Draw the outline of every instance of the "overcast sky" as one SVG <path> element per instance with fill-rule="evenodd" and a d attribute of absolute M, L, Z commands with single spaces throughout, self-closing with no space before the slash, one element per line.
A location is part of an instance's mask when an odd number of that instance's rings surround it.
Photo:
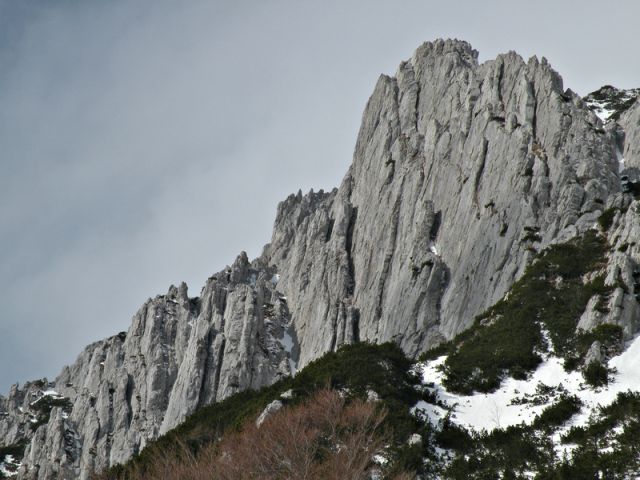
<path fill-rule="evenodd" d="M 546 57 L 565 78 L 565 86 L 584 94 L 608 82 L 621 87 L 640 87 L 638 1 L 584 1 L 315 1 L 178 1 L 0 0 L 0 392 L 6 392 L 12 383 L 45 376 L 52 378 L 90 342 L 127 329 L 132 315 L 146 299 L 185 279 L 195 296 L 208 276 L 231 262 L 242 249 L 254 258 L 269 239 L 277 204 L 290 193 L 337 186 L 349 165 L 363 108 L 380 72 L 393 75 L 400 60 L 408 59 L 421 42 L 444 36 L 469 40 L 485 61 L 507 50 Z"/>

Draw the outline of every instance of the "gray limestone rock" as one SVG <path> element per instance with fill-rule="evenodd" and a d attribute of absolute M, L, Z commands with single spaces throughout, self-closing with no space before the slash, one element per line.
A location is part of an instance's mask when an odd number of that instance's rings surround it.
<path fill-rule="evenodd" d="M 584 365 L 589 365 L 592 363 L 603 363 L 602 345 L 599 341 L 595 341 L 590 347 L 585 357 L 584 361 Z"/>
<path fill-rule="evenodd" d="M 422 45 L 410 60 L 401 64 L 395 77 L 381 76 L 365 110 L 352 165 L 337 192 L 292 196 L 279 206 L 273 237 L 263 256 L 266 263 L 276 265 L 282 277 L 281 287 L 290 300 L 290 310 L 300 344 L 300 362 L 302 366 L 320 354 L 354 340 L 384 341 L 396 340 L 411 356 L 469 327 L 475 316 L 502 297 L 536 252 L 558 238 L 567 239 L 593 226 L 609 195 L 620 191 L 615 138 L 603 130 L 599 121 L 575 93 L 563 89 L 561 77 L 545 61 L 532 58 L 527 62 L 512 52 L 479 65 L 476 52 L 464 41 L 439 41 Z"/>
<path fill-rule="evenodd" d="M 638 331 L 640 280 L 640 203 L 634 199 L 633 182 L 640 179 L 640 109 L 637 105 L 605 127 L 580 97 L 563 87 L 562 80 L 544 58 L 525 61 L 513 51 L 481 64 L 477 53 L 465 41 L 439 40 L 422 45 L 409 60 L 400 64 L 395 77 L 381 76 L 364 112 L 352 164 L 338 189 L 289 196 L 278 208 L 272 238 L 260 257 L 251 263 L 243 252 L 230 267 L 209 278 L 199 297 L 190 297 L 184 284 L 146 302 L 134 316 L 129 330 L 90 345 L 55 379 L 54 389 L 71 403 L 71 409 L 53 408 L 47 421 L 35 429 L 32 403 L 50 387 L 46 381 L 13 388 L 7 398 L 0 397 L 0 445 L 29 440 L 19 478 L 89 478 L 93 472 L 127 460 L 151 441 L 182 422 L 194 410 L 244 389 L 269 385 L 341 345 L 361 341 L 395 341 L 410 355 L 415 355 L 467 328 L 478 314 L 502 298 L 537 252 L 553 243 L 565 241 L 597 225 L 598 216 L 609 207 L 619 209 L 608 232 L 612 250 L 604 275 L 614 290 L 607 302 L 608 312 L 595 308 L 600 299 L 593 297 L 578 327 L 588 330 L 604 322 L 621 324 L 628 338 Z M 620 173 L 622 154 L 626 160 Z"/>
<path fill-rule="evenodd" d="M 31 411 L 28 400 L 41 394 L 47 381 L 13 388 L 8 398 L 0 400 L 0 408 L 9 414 L 0 420 L 3 443 L 11 443 L 22 438 L 30 438 L 19 478 L 90 478 L 91 473 L 125 461 L 161 434 L 176 426 L 198 407 L 224 398 L 245 388 L 259 388 L 291 374 L 291 350 L 284 340 L 289 321 L 288 308 L 274 278 L 275 271 L 261 266 L 258 261 L 252 266 L 243 252 L 233 265 L 210 278 L 199 297 L 189 298 L 185 284 L 170 288 L 168 293 L 148 300 L 135 315 L 128 331 L 88 346 L 73 365 L 65 367 L 55 382 L 55 389 L 71 401 L 72 407 L 69 414 L 54 409 L 48 422 L 31 433 L 28 428 Z"/>
<path fill-rule="evenodd" d="M 278 411 L 283 408 L 283 403 L 279 400 L 274 400 L 266 406 L 259 416 L 256 420 L 256 426 L 259 427 L 263 424 L 266 419 L 274 413 Z"/>

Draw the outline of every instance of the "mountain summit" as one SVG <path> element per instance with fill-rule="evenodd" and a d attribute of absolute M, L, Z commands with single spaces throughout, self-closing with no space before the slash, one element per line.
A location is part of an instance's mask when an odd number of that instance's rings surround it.
<path fill-rule="evenodd" d="M 0 444 L 8 448 L 3 472 L 18 469 L 18 478 L 90 478 L 92 473 L 130 459 L 154 439 L 180 424 L 197 409 L 244 390 L 266 386 L 294 374 L 319 357 L 346 344 L 395 342 L 411 358 L 452 340 L 474 325 L 477 317 L 500 302 L 546 248 L 572 241 L 598 229 L 607 239 L 601 263 L 580 275 L 602 276 L 607 295 L 594 291 L 571 326 L 589 332 L 604 324 L 620 326 L 623 341 L 632 339 L 640 328 L 640 306 L 635 292 L 640 252 L 636 194 L 640 178 L 640 102 L 607 86 L 585 100 L 564 86 L 561 78 L 544 58 L 524 60 L 513 51 L 479 64 L 477 51 L 461 40 L 439 40 L 421 45 L 409 60 L 401 63 L 394 77 L 381 75 L 364 110 L 353 161 L 340 186 L 332 191 L 291 195 L 278 206 L 272 238 L 260 257 L 251 262 L 243 252 L 232 264 L 209 278 L 198 297 L 190 297 L 185 284 L 147 301 L 134 316 L 129 330 L 90 345 L 52 383 L 44 380 L 13 387 L 7 398 L 0 398 Z M 604 124 L 596 113 L 615 109 Z"/>

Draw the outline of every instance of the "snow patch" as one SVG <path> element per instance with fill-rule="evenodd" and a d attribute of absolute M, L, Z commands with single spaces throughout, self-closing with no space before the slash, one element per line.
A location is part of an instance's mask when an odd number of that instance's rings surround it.
<path fill-rule="evenodd" d="M 615 114 L 615 110 L 611 110 L 606 108 L 605 103 L 597 101 L 592 101 L 588 103 L 592 107 L 592 111 L 601 119 L 602 123 L 606 123 L 609 119 L 614 112 Z"/>
<path fill-rule="evenodd" d="M 413 413 L 435 424 L 448 414 L 455 423 L 475 431 L 485 430 L 489 431 L 522 423 L 531 424 L 535 417 L 556 400 L 556 396 L 550 395 L 547 402 L 512 402 L 518 398 L 531 398 L 536 394 L 539 383 L 576 396 L 583 402 L 582 410 L 572 418 L 564 428 L 587 425 L 590 416 L 600 407 L 610 405 L 621 392 L 640 390 L 640 337 L 636 337 L 622 354 L 609 360 L 608 365 L 617 370 L 607 388 L 592 389 L 585 385 L 582 374 L 578 371 L 568 372 L 564 369 L 562 359 L 552 355 L 548 356 L 527 380 L 505 379 L 497 391 L 489 393 L 475 393 L 471 395 L 460 395 L 449 392 L 442 385 L 444 375 L 441 368 L 447 357 L 443 356 L 435 360 L 418 365 L 417 369 L 422 376 L 423 382 L 436 394 L 438 403 L 447 407 L 432 405 L 422 401 L 412 408 Z"/>
<path fill-rule="evenodd" d="M 16 461 L 13 455 L 5 455 L 3 460 L 0 463 L 0 473 L 5 477 L 12 477 L 17 476 L 18 470 L 21 466 L 21 462 Z"/>
<path fill-rule="evenodd" d="M 380 454 L 377 454 L 372 457 L 373 462 L 377 464 L 382 466 L 386 465 L 389 461 L 387 458 Z"/>
<path fill-rule="evenodd" d="M 616 147 L 615 152 L 619 167 L 619 173 L 620 173 L 624 170 L 625 166 L 625 160 L 623 156 L 623 154 L 620 148 Z"/>
<path fill-rule="evenodd" d="M 63 395 L 52 389 L 49 389 L 42 392 L 43 397 L 44 396 L 49 396 L 57 398 L 63 398 Z"/>
<path fill-rule="evenodd" d="M 297 370 L 297 366 L 295 361 L 292 359 L 293 355 L 292 353 L 295 343 L 292 336 L 287 328 L 285 328 L 283 334 L 283 338 L 278 340 L 281 345 L 287 354 L 291 373 L 292 376 L 294 376 Z"/>

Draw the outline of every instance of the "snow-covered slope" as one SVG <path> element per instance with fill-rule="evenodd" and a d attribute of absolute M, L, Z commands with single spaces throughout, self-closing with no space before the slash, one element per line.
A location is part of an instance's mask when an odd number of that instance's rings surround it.
<path fill-rule="evenodd" d="M 587 384 L 581 371 L 565 371 L 564 360 L 554 355 L 547 355 L 542 364 L 526 380 L 506 379 L 498 390 L 487 393 L 475 393 L 471 395 L 463 395 L 450 392 L 442 385 L 443 377 L 442 366 L 447 356 L 442 356 L 435 360 L 418 364 L 417 369 L 422 376 L 424 383 L 436 394 L 443 407 L 421 402 L 414 407 L 416 414 L 423 415 L 435 425 L 447 415 L 459 425 L 477 431 L 503 428 L 523 423 L 529 424 L 547 407 L 555 402 L 561 394 L 578 396 L 583 406 L 570 422 L 569 426 L 584 426 L 600 407 L 610 405 L 621 392 L 640 391 L 640 336 L 632 340 L 624 352 L 610 361 L 609 365 L 613 370 L 612 377 L 606 387 L 595 388 Z"/>
<path fill-rule="evenodd" d="M 630 89 L 620 89 L 607 85 L 587 95 L 584 99 L 589 108 L 600 118 L 603 123 L 607 123 L 610 119 L 614 120 L 618 120 L 622 114 L 632 106 L 640 94 L 640 88 Z"/>

